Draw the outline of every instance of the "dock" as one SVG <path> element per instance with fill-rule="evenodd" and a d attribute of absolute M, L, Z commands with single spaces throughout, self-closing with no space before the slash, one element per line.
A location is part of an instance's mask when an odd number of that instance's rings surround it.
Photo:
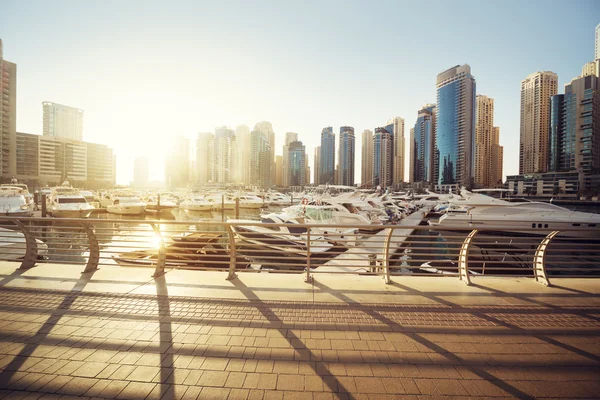
<path fill-rule="evenodd" d="M 339 255 L 318 267 L 319 272 L 338 271 L 355 272 L 359 269 L 368 269 L 371 265 L 373 259 L 369 259 L 369 255 L 374 254 L 379 255 L 383 254 L 385 243 L 385 239 L 388 233 L 388 229 L 383 230 L 365 240 L 360 244 Z M 414 226 L 420 225 L 424 219 L 424 214 L 420 212 L 416 212 L 403 219 L 402 219 L 398 225 L 408 226 L 406 229 L 395 229 L 392 235 L 390 245 L 391 252 L 394 253 L 403 246 L 408 237 L 414 233 Z M 383 261 L 379 259 L 375 261 Z"/>

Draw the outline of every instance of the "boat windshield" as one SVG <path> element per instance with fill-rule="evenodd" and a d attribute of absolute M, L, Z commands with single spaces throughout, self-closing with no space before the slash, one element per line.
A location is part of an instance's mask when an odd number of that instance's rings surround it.
<path fill-rule="evenodd" d="M 321 207 L 307 207 L 305 213 L 306 217 L 315 220 L 320 221 L 324 221 L 332 219 L 333 215 L 333 211 L 331 208 Z"/>
<path fill-rule="evenodd" d="M 7 207 L 19 207 L 22 205 L 26 204 L 26 202 L 24 196 L 20 195 L 18 196 L 12 196 L 0 197 L 0 211 Z"/>
<path fill-rule="evenodd" d="M 86 199 L 82 197 L 78 197 L 80 198 L 59 198 L 58 201 L 59 204 L 63 204 L 82 203 L 87 203 Z"/>

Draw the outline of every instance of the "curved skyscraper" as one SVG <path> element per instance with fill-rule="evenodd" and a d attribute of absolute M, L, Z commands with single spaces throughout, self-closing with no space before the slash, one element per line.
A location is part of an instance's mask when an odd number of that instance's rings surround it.
<path fill-rule="evenodd" d="M 436 181 L 436 176 L 435 171 L 438 169 L 433 165 L 436 159 L 434 150 L 436 105 L 432 104 L 426 104 L 418 113 L 418 118 L 412 131 L 411 140 L 411 153 L 410 158 L 412 175 L 411 182 L 416 182 L 431 183 Z"/>
<path fill-rule="evenodd" d="M 439 172 L 438 185 L 443 186 L 465 186 L 470 187 L 472 183 L 474 163 L 475 121 L 475 99 L 476 87 L 475 80 L 471 73 L 469 64 L 455 66 L 437 75 L 437 118 L 436 147 L 439 152 L 438 167 Z"/>

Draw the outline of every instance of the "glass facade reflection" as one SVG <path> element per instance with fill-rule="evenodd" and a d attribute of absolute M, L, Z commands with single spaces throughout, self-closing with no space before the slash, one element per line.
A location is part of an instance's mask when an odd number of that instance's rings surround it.
<path fill-rule="evenodd" d="M 434 182 L 438 180 L 434 173 L 434 163 L 435 159 L 434 155 L 435 125 L 435 105 L 430 105 L 420 110 L 414 128 L 414 138 L 413 149 L 414 153 L 412 158 L 413 162 L 413 178 L 415 182 Z"/>
<path fill-rule="evenodd" d="M 551 121 L 550 121 L 549 148 L 549 162 L 548 171 L 558 171 L 562 169 L 560 161 L 562 150 L 563 118 L 564 109 L 563 111 L 564 103 L 564 94 L 559 94 L 551 97 L 550 106 L 550 115 Z"/>
<path fill-rule="evenodd" d="M 301 141 L 294 141 L 289 144 L 288 148 L 289 176 L 289 186 L 303 186 L 306 184 L 305 179 L 306 168 L 305 163 L 306 158 L 305 155 L 305 147 Z"/>
<path fill-rule="evenodd" d="M 335 137 L 332 127 L 326 127 L 322 129 L 321 138 L 320 163 L 321 176 L 320 184 L 334 184 L 335 160 Z"/>
<path fill-rule="evenodd" d="M 339 160 L 339 175 L 338 184 L 350 186 L 354 186 L 354 175 L 355 153 L 355 141 L 354 128 L 347 126 L 340 127 L 339 150 L 338 154 Z"/>
<path fill-rule="evenodd" d="M 392 185 L 393 181 L 393 170 L 392 166 L 393 154 L 393 134 L 389 132 L 386 128 L 380 127 L 375 129 L 373 140 L 373 187 L 381 186 L 381 188 L 386 188 Z"/>

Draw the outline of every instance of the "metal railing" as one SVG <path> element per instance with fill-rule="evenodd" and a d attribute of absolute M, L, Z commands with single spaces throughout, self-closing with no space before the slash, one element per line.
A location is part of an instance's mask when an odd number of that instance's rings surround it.
<path fill-rule="evenodd" d="M 84 273 L 105 266 L 141 266 L 151 268 L 155 277 L 172 268 L 227 271 L 228 280 L 242 272 L 301 273 L 306 281 L 311 281 L 314 274 L 325 273 L 379 275 L 389 284 L 394 276 L 413 275 L 454 276 L 468 284 L 477 275 L 526 276 L 548 285 L 551 276 L 572 277 L 600 277 L 600 232 L 597 228 L 579 227 L 560 232 L 539 228 L 521 229 L 517 232 L 501 231 L 485 228 L 476 229 L 420 225 L 360 226 L 287 223 L 283 224 L 175 221 L 155 220 L 20 218 L 0 217 L 0 259 L 21 262 L 20 269 L 46 263 L 77 264 L 85 265 Z"/>

